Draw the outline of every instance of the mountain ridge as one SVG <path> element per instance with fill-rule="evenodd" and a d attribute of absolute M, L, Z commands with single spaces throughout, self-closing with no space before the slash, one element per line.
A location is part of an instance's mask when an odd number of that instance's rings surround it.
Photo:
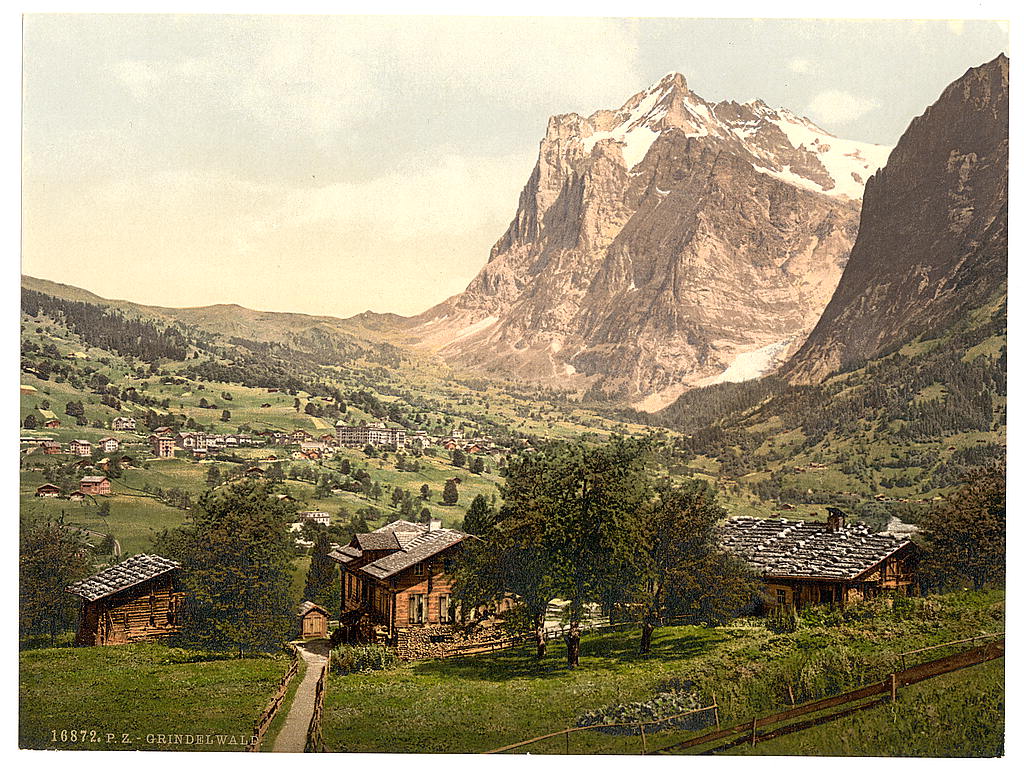
<path fill-rule="evenodd" d="M 886 164 L 866 187 L 859 234 L 835 293 L 805 343 L 781 371 L 790 382 L 808 383 L 897 346 L 928 330 L 945 328 L 988 297 L 1007 277 L 1009 60 L 1002 54 L 989 62 L 971 69 L 944 89 L 937 100 L 909 124 Z"/>

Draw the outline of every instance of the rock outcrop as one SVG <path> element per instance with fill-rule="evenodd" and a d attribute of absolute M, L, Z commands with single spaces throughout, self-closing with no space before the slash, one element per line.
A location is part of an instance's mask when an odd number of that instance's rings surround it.
<path fill-rule="evenodd" d="M 810 337 L 782 371 L 791 382 L 804 383 L 819 380 L 831 373 L 893 349 L 926 332 L 942 330 L 988 300 L 1007 280 L 1008 58 L 1003 56 L 971 70 L 944 90 L 937 102 L 912 121 L 884 166 L 866 186 L 858 237 L 839 285 Z"/>

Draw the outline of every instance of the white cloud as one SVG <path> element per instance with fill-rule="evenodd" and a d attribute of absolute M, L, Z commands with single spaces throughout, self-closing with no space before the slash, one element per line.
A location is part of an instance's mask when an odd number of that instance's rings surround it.
<path fill-rule="evenodd" d="M 821 92 L 813 98 L 804 111 L 807 115 L 820 123 L 826 128 L 836 125 L 846 124 L 878 108 L 881 104 L 875 99 L 862 97 L 840 90 L 831 89 Z"/>
<path fill-rule="evenodd" d="M 796 58 L 788 61 L 787 66 L 788 69 L 793 72 L 803 74 L 809 73 L 813 65 L 809 60 L 802 58 Z"/>

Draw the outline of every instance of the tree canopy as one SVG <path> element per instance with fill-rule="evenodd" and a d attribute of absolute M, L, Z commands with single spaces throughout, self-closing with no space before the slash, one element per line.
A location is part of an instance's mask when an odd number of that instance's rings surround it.
<path fill-rule="evenodd" d="M 925 553 L 922 572 L 926 584 L 940 588 L 948 588 L 968 582 L 976 589 L 1004 582 L 1006 561 L 1006 489 L 1005 470 L 1000 466 L 981 471 L 946 501 L 936 506 L 919 525 L 920 537 Z"/>
<path fill-rule="evenodd" d="M 242 478 L 226 487 L 202 494 L 195 509 L 193 526 L 162 538 L 167 551 L 182 563 L 187 599 L 180 640 L 216 650 L 269 651 L 277 649 L 290 633 L 296 604 L 290 592 L 292 544 L 286 529 L 293 507 L 275 497 L 267 483 Z"/>

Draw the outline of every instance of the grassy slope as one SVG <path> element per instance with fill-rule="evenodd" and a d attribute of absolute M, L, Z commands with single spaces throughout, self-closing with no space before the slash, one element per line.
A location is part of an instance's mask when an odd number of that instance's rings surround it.
<path fill-rule="evenodd" d="M 715 692 L 722 707 L 723 724 L 784 707 L 784 691 L 765 678 L 791 677 L 799 697 L 816 698 L 844 690 L 825 661 L 870 663 L 864 677 L 848 677 L 843 684 L 851 687 L 876 680 L 892 668 L 896 651 L 941 643 L 956 638 L 1002 630 L 1002 593 L 991 594 L 938 597 L 926 606 L 920 601 L 917 615 L 908 621 L 877 614 L 856 622 L 826 626 L 808 626 L 791 635 L 774 635 L 765 631 L 676 627 L 657 630 L 651 658 L 637 657 L 638 633 L 626 632 L 584 636 L 581 669 L 572 673 L 564 668 L 564 645 L 554 642 L 545 661 L 536 662 L 529 647 L 488 655 L 441 661 L 411 663 L 389 672 L 331 677 L 325 710 L 324 729 L 326 743 L 331 750 L 409 752 L 480 752 L 572 726 L 582 712 L 607 705 L 650 699 L 659 683 L 674 678 L 693 679 L 708 694 Z M 597 733 L 573 734 L 573 752 L 637 752 L 640 744 L 633 738 Z M 866 737 L 854 743 L 865 754 L 892 754 L 890 739 Z M 933 726 L 941 726 L 943 718 L 928 712 L 927 705 L 906 711 L 909 728 L 927 718 Z M 969 683 L 953 683 L 946 696 L 966 705 L 976 700 Z M 980 718 L 987 732 L 978 747 L 1002 735 L 1001 718 Z M 565 752 L 563 738 L 530 745 L 530 752 Z M 680 740 L 679 733 L 665 732 L 648 738 L 651 748 Z"/>
<path fill-rule="evenodd" d="M 172 653 L 160 644 L 140 644 L 117 647 L 31 650 L 20 652 L 20 701 L 19 744 L 21 748 L 50 749 L 243 750 L 244 746 L 212 745 L 194 746 L 149 744 L 144 740 L 147 734 L 169 733 L 250 736 L 254 721 L 286 669 L 286 660 L 265 658 L 187 663 L 163 663 Z M 53 730 L 74 729 L 118 734 L 114 742 L 61 743 L 51 741 Z M 121 743 L 121 733 L 130 735 L 131 744 Z"/>
<path fill-rule="evenodd" d="M 1004 750 L 1005 680 L 1003 661 L 994 661 L 933 679 L 901 690 L 896 703 L 759 744 L 754 747 L 743 745 L 727 752 L 738 755 L 802 755 L 857 756 L 873 754 L 920 757 L 993 757 L 1002 755 Z"/>

